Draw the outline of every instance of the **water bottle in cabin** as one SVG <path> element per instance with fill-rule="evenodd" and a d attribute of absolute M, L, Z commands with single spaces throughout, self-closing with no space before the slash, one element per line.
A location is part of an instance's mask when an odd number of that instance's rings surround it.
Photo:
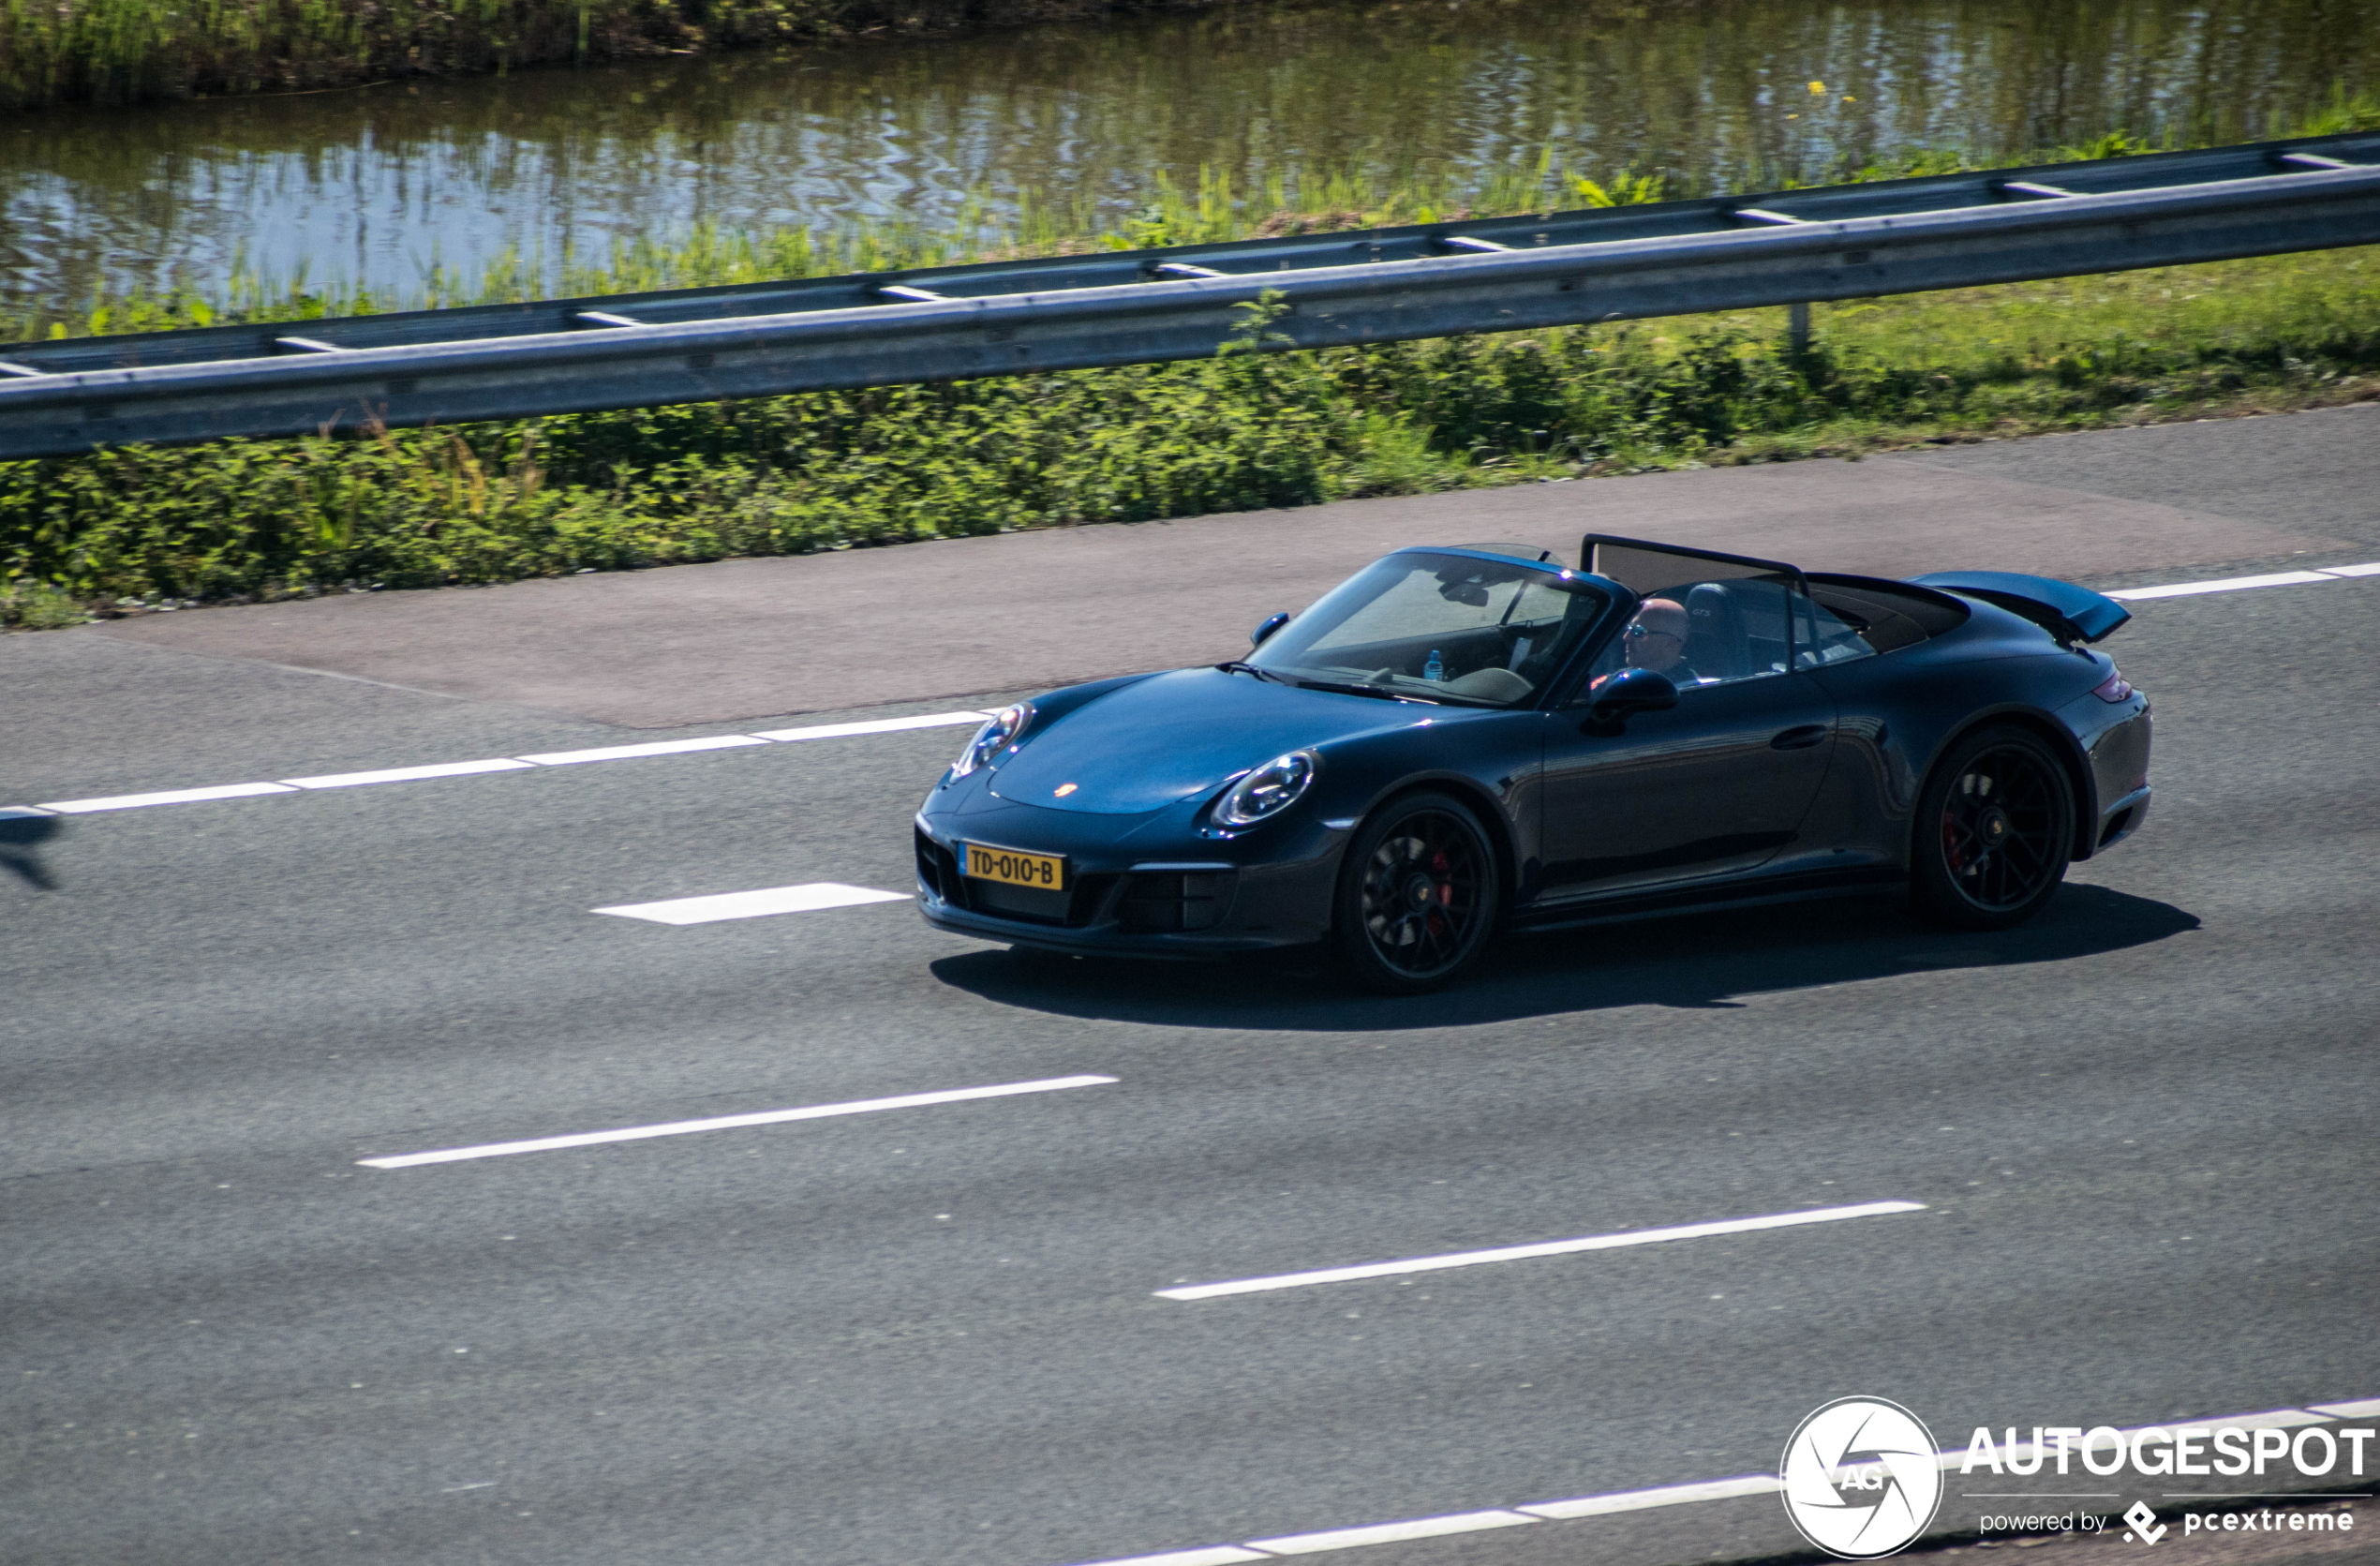
<path fill-rule="evenodd" d="M 1422 678 L 1429 681 L 1443 681 L 1446 678 L 1446 671 L 1439 649 L 1433 649 L 1422 673 Z"/>

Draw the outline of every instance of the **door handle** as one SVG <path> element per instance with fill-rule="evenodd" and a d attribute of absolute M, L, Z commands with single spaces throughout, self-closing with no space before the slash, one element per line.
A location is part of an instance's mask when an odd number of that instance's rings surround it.
<path fill-rule="evenodd" d="M 1807 748 L 1820 743 L 1826 738 L 1831 731 L 1830 724 L 1810 724 L 1788 729 L 1777 735 L 1771 741 L 1771 749 L 1788 751 Z"/>

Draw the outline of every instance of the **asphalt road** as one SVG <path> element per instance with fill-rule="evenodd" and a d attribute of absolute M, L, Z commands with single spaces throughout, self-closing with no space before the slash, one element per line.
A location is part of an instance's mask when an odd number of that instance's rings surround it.
<path fill-rule="evenodd" d="M 2157 813 L 2021 932 L 1963 937 L 1914 927 L 1889 904 L 1819 905 L 1513 941 L 1474 984 L 1421 1002 L 1363 998 L 1297 964 L 1167 969 L 1029 959 L 933 932 L 898 902 L 681 928 L 592 914 L 597 907 L 810 882 L 908 887 L 907 818 L 961 737 L 952 728 L 0 825 L 0 1558 L 13 1563 L 366 1561 L 1044 1566 L 1770 1470 L 1787 1433 L 1822 1401 L 1867 1391 L 1916 1408 L 1948 1441 L 1977 1424 L 2121 1424 L 2380 1395 L 2374 950 L 2380 948 L 2380 577 L 2147 603 L 2112 649 L 2158 706 Z M 225 662 L 218 669 L 81 634 L 9 639 L 5 664 L 29 706 L 81 680 L 102 698 L 17 731 L 94 738 L 10 750 L 7 798 L 170 786 L 646 738 L 589 721 Z M 1891 1199 L 1926 1203 L 1915 1214 L 1188 1303 L 1154 1297 L 1170 1286 Z M 1790 1541 L 1769 1499 L 1599 1533 L 1584 1522 L 1356 1552 L 1364 1564 L 1753 1556 Z M 407 1169 L 360 1168 L 371 1156 L 1079 1074 L 1117 1080 L 1064 1091 Z M 171 680 L 245 692 L 243 768 L 227 771 Z M 2351 542 L 2380 532 L 2367 489 L 2338 481 L 2339 503 L 2273 521 Z"/>

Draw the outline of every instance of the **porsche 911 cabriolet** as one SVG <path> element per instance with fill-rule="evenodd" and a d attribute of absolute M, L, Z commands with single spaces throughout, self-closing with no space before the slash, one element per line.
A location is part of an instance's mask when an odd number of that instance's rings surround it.
<path fill-rule="evenodd" d="M 2135 833 L 2149 809 L 2149 704 L 2093 646 L 2130 619 L 2118 603 L 2063 581 L 1997 572 L 1943 573 L 1905 581 L 1807 572 L 1780 562 L 1593 535 L 1573 570 L 1544 551 L 1503 544 L 1398 549 L 1298 613 L 1266 619 L 1243 660 L 1074 685 L 1006 708 L 973 736 L 915 818 L 919 907 L 934 926 L 983 939 L 1079 954 L 1201 957 L 1326 944 L 1370 987 L 1413 992 L 1458 979 L 1501 928 L 1575 924 L 1848 892 L 1903 889 L 1919 915 L 1963 929 L 1999 929 L 2033 917 L 2055 894 L 2068 867 Z"/>

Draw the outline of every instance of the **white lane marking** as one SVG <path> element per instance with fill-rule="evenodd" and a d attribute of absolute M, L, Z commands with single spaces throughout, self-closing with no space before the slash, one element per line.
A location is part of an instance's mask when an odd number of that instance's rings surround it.
<path fill-rule="evenodd" d="M 832 724 L 768 731 L 754 731 L 756 738 L 774 742 L 795 742 L 968 723 L 978 724 L 989 719 L 993 714 L 978 711 L 959 711 L 858 723 Z"/>
<path fill-rule="evenodd" d="M 2143 601 L 2336 580 L 2336 574 L 2314 571 L 2296 571 L 2283 573 L 2112 591 L 2105 596 L 2120 601 Z"/>
<path fill-rule="evenodd" d="M 1508 1511 L 1496 1510 L 1251 1541 L 1250 1547 L 1275 1555 L 1290 1556 L 1376 1544 L 1397 1543 L 1525 1524 L 1538 1520 Z"/>
<path fill-rule="evenodd" d="M 1510 1518 L 1513 1522 L 1577 1519 L 1664 1506 L 1727 1499 L 1776 1492 L 1783 1488 L 1777 1475 L 1756 1475 L 1515 1506 L 1508 1511 L 1492 1511 L 1248 1542 L 1245 1550 L 1281 1555 L 1401 1541 L 1510 1524 L 1488 1519 Z M 2135 1436 L 2167 1435 L 2178 1428 L 2274 1427 L 2327 1423 L 2295 1409 L 2191 1421 L 2184 1425 L 2150 1426 L 2118 1431 L 2128 1442 Z M 1264 1553 L 1233 1555 L 1229 1545 L 1088 1563 L 1092 1566 L 1219 1566 L 1265 1558 Z M 2380 1399 L 2308 1406 L 2317 1414 L 2343 1419 L 2380 1413 Z M 1938 1453 L 1938 1465 L 1945 1470 L 1963 1465 L 1969 1454 L 1965 1448 Z M 2012 1454 L 2021 1457 L 2034 1451 L 2030 1442 L 1996 1448 L 2004 1461 Z"/>
<path fill-rule="evenodd" d="M 1552 1520 L 1567 1520 L 1674 1505 L 1778 1492 L 1782 1486 L 1777 1475 L 1757 1475 L 1516 1506 L 1515 1511 Z"/>
<path fill-rule="evenodd" d="M 52 810 L 35 806 L 9 806 L 0 808 L 0 820 L 44 818 L 58 813 Z"/>
<path fill-rule="evenodd" d="M 679 926 L 889 902 L 910 902 L 911 893 L 890 892 L 836 883 L 817 883 L 665 901 L 596 908 L 591 912 Z"/>
<path fill-rule="evenodd" d="M 540 766 L 562 766 L 623 759 L 677 754 L 764 744 L 765 740 L 747 735 L 724 735 L 700 738 L 662 741 L 576 751 L 521 755 L 519 760 Z"/>
<path fill-rule="evenodd" d="M 1242 1563 L 1275 1559 L 1260 1552 L 1235 1546 L 1212 1546 L 1099 1562 L 1094 1566 L 1238 1566 Z"/>
<path fill-rule="evenodd" d="M 1902 1200 L 1534 1244 L 1158 1290 L 1155 1297 L 1179 1301 L 1191 1301 L 1269 1290 L 1608 1249 L 1921 1211 L 1926 1204 Z"/>
<path fill-rule="evenodd" d="M 969 711 L 653 743 L 528 755 L 509 759 L 533 766 L 556 766 L 692 753 L 751 745 L 896 732 L 905 729 L 981 722 L 990 714 Z M 2380 561 L 2253 576 L 2119 590 L 2105 595 L 2119 601 L 2143 601 L 2324 581 L 2380 576 Z M 280 783 L 243 783 L 218 787 L 5 809 L 71 813 L 231 798 L 289 790 Z M 512 769 L 489 764 L 467 763 L 338 776 L 357 782 L 394 782 L 465 774 L 463 768 L 488 770 Z M 349 785 L 334 779 L 291 780 L 293 786 L 311 788 Z"/>
<path fill-rule="evenodd" d="M 191 789 L 43 803 L 39 808 L 56 813 L 89 813 L 298 791 L 280 783 L 259 782 Z"/>
<path fill-rule="evenodd" d="M 1086 1075 L 751 1113 L 356 1160 L 363 1167 L 389 1170 L 695 1133 L 922 1107 L 1116 1083 L 1118 1078 Z"/>
<path fill-rule="evenodd" d="M 333 789 L 530 768 L 532 763 L 505 757 L 482 760 L 287 779 L 280 781 L 299 789 Z"/>

